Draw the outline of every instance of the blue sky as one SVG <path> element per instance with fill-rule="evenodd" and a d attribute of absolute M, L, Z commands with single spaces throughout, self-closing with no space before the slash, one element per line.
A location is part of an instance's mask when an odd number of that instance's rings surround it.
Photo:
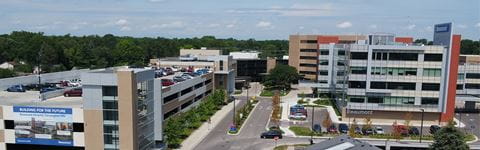
<path fill-rule="evenodd" d="M 393 33 L 399 36 L 409 36 L 432 39 L 433 25 L 437 23 L 454 22 L 454 32 L 460 34 L 465 38 L 474 39 L 480 39 L 480 0 L 347 0 L 311 0 L 307 1 L 293 0 L 171 0 L 0 0 L 0 34 L 9 33 L 16 30 L 39 31 L 51 35 L 63 35 L 69 33 L 75 35 L 89 35 L 94 34 L 103 35 L 109 33 L 124 36 L 145 37 L 200 37 L 206 35 L 213 35 L 220 38 L 227 38 L 231 37 L 241 39 L 253 38 L 258 39 L 288 39 L 289 34 L 364 34 L 380 32 Z"/>

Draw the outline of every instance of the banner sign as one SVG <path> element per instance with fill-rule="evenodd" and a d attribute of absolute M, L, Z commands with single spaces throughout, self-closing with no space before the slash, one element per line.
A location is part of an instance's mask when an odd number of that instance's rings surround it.
<path fill-rule="evenodd" d="M 15 120 L 14 119 L 15 138 L 16 144 L 28 144 L 45 145 L 68 146 L 73 146 L 73 128 L 72 109 L 68 108 L 55 108 L 39 107 L 35 107 L 13 106 L 13 113 Z"/>

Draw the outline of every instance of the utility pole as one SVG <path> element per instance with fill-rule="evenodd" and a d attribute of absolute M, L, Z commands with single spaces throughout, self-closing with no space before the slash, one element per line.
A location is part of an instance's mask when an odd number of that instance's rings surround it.
<path fill-rule="evenodd" d="M 420 135 L 419 142 L 422 143 L 423 129 L 424 114 L 424 109 L 422 109 L 424 108 L 420 109 L 422 113 L 421 114 L 421 122 Z"/>
<path fill-rule="evenodd" d="M 314 144 L 313 139 L 313 134 L 314 130 L 313 132 L 314 124 L 314 117 L 315 111 L 314 113 L 315 109 L 315 105 L 313 105 L 312 110 L 312 116 L 311 131 L 311 135 L 310 144 L 313 145 Z"/>

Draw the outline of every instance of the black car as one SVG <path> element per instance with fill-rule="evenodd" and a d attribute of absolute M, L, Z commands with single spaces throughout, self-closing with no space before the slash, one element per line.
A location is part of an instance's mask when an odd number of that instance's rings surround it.
<path fill-rule="evenodd" d="M 348 129 L 348 125 L 344 123 L 340 123 L 339 125 L 339 129 L 338 127 L 340 133 L 348 133 L 349 127 Z"/>
<path fill-rule="evenodd" d="M 321 126 L 318 124 L 314 124 L 313 129 L 314 132 L 320 133 L 321 131 Z"/>
<path fill-rule="evenodd" d="M 174 76 L 173 79 L 175 82 L 182 82 L 186 80 L 180 76 Z"/>
<path fill-rule="evenodd" d="M 281 131 L 275 130 L 269 130 L 271 131 L 263 132 L 260 137 L 261 138 L 272 138 L 279 137 L 277 138 L 282 139 L 282 135 Z"/>
<path fill-rule="evenodd" d="M 374 134 L 374 129 L 372 128 L 366 128 L 362 129 L 363 134 L 365 135 L 369 135 Z"/>
<path fill-rule="evenodd" d="M 410 127 L 409 130 L 409 134 L 412 135 L 420 135 L 419 129 L 416 127 Z"/>
<path fill-rule="evenodd" d="M 431 125 L 430 128 L 430 134 L 434 134 L 439 130 L 440 130 L 441 127 L 437 125 Z"/>

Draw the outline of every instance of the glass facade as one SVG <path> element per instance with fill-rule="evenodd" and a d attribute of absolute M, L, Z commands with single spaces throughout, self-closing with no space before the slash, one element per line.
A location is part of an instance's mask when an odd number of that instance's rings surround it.
<path fill-rule="evenodd" d="M 137 129 L 138 133 L 137 137 L 139 149 L 144 150 L 149 149 L 154 147 L 154 131 L 154 121 L 154 115 L 153 108 L 154 104 L 153 97 L 153 80 L 148 80 L 146 81 L 137 83 L 137 118 L 138 116 L 137 123 Z"/>
<path fill-rule="evenodd" d="M 115 86 L 103 86 L 102 89 L 102 97 L 104 126 L 103 125 L 104 133 L 104 145 L 105 149 L 114 150 L 119 150 L 119 144 L 118 113 L 118 94 L 117 87 Z"/>

